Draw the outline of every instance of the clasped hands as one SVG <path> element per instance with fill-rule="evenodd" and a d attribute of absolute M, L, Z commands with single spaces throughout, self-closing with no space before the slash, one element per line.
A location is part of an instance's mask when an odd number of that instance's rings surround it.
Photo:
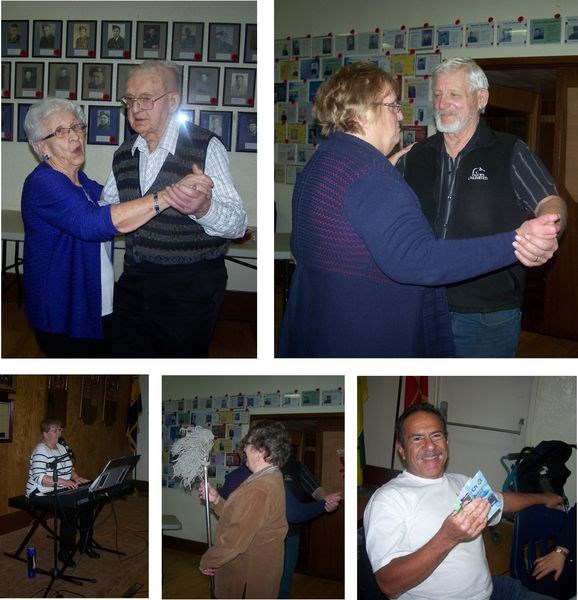
<path fill-rule="evenodd" d="M 203 173 L 202 169 L 193 163 L 192 173 L 186 176 L 177 183 L 167 186 L 164 191 L 166 201 L 170 206 L 183 214 L 190 215 L 200 218 L 207 214 L 210 207 L 212 198 L 213 182 L 211 178 Z"/>
<path fill-rule="evenodd" d="M 515 251 L 515 255 L 522 264 L 528 267 L 534 267 L 543 265 L 552 257 L 558 248 L 557 237 L 560 230 L 560 216 L 556 214 L 546 214 L 524 222 L 516 231 L 516 236 L 513 244 Z"/>

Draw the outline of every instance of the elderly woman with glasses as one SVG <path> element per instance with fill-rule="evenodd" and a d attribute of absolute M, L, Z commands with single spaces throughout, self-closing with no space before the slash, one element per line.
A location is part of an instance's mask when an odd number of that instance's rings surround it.
<path fill-rule="evenodd" d="M 21 208 L 25 231 L 24 256 L 24 275 L 27 316 L 40 346 L 48 357 L 95 357 L 107 355 L 106 342 L 112 305 L 114 277 L 110 242 L 116 234 L 135 230 L 168 207 L 165 190 L 114 206 L 99 206 L 102 185 L 89 178 L 82 169 L 85 159 L 86 125 L 81 107 L 75 102 L 57 98 L 48 98 L 31 107 L 26 116 L 24 127 L 30 144 L 41 161 L 24 182 Z"/>
<path fill-rule="evenodd" d="M 252 474 L 224 500 L 213 487 L 209 485 L 209 500 L 214 511 L 220 517 L 214 544 L 201 558 L 199 568 L 203 574 L 215 577 L 215 598 L 277 598 L 283 569 L 284 542 L 288 529 L 285 506 L 285 490 L 281 468 L 290 456 L 290 441 L 288 431 L 282 423 L 262 421 L 252 426 L 244 440 L 246 463 Z M 205 490 L 201 484 L 200 498 L 205 500 Z"/>
<path fill-rule="evenodd" d="M 457 240 L 437 240 L 419 207 L 417 198 L 393 165 L 400 154 L 387 158 L 399 141 L 402 116 L 396 79 L 372 63 L 362 62 L 344 66 L 319 88 L 314 109 L 324 139 L 300 175 L 294 190 L 291 248 L 297 263 L 281 328 L 279 355 L 285 357 L 446 357 L 454 355 L 446 295 L 442 285 L 464 280 L 505 266 L 519 260 L 527 266 L 536 266 L 535 256 L 544 254 L 539 248 L 524 249 L 522 236 L 532 235 L 556 238 L 555 215 L 527 221 L 516 230 L 488 237 Z"/>
<path fill-rule="evenodd" d="M 29 476 L 26 487 L 26 495 L 32 504 L 40 503 L 40 498 L 56 490 L 74 489 L 90 481 L 76 474 L 72 459 L 72 454 L 62 438 L 62 424 L 59 419 L 47 418 L 40 423 L 42 441 L 35 446 L 30 458 Z M 99 558 L 99 554 L 92 549 L 92 521 L 90 513 L 84 509 L 76 512 L 72 509 L 65 509 L 57 503 L 57 517 L 60 518 L 59 559 L 70 566 L 75 564 L 72 558 L 76 543 L 76 529 L 74 525 L 78 516 L 80 535 L 80 552 L 92 558 Z M 42 507 L 48 506 L 44 499 Z"/>

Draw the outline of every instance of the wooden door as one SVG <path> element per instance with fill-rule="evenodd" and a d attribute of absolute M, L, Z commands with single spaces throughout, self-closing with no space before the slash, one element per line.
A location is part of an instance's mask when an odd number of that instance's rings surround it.
<path fill-rule="evenodd" d="M 547 280 L 544 311 L 544 325 L 547 333 L 558 336 L 578 339 L 578 112 L 578 57 L 576 67 L 558 67 L 557 79 L 555 131 L 554 144 L 554 165 L 553 174 L 556 180 L 560 195 L 565 199 L 568 207 L 568 223 L 567 228 L 560 242 L 559 250 L 547 274 Z"/>

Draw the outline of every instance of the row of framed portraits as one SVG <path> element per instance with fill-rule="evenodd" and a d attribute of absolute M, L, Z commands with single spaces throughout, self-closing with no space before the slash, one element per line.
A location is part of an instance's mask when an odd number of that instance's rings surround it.
<path fill-rule="evenodd" d="M 25 58 L 30 56 L 30 36 L 32 40 L 32 57 L 59 58 L 65 55 L 69 58 L 95 59 L 99 55 L 101 59 L 129 60 L 134 59 L 167 59 L 169 22 L 137 21 L 135 26 L 136 36 L 133 36 L 133 21 L 89 21 L 33 20 L 31 29 L 29 20 L 2 20 L 2 57 Z M 205 52 L 205 22 L 172 22 L 171 60 L 203 62 L 206 51 L 206 60 L 210 62 L 241 62 L 241 23 L 208 23 L 208 44 Z M 257 24 L 245 24 L 242 62 L 257 63 Z M 99 24 L 100 28 L 99 54 L 97 54 L 97 45 Z"/>
<path fill-rule="evenodd" d="M 232 150 L 232 135 L 235 124 L 236 129 L 235 152 L 257 152 L 257 113 L 253 112 L 206 110 L 198 110 L 198 122 L 195 118 L 197 111 L 184 108 L 179 111 L 179 118 L 184 122 L 189 121 L 209 130 L 220 138 L 228 152 Z M 121 142 L 121 107 L 108 105 L 98 105 L 90 104 L 88 108 L 88 121 L 87 144 L 118 146 Z M 31 104 L 19 102 L 16 106 L 12 103 L 2 103 L 2 141 L 14 141 L 14 131 L 16 131 L 16 142 L 27 142 L 24 126 L 24 121 Z M 123 139 L 127 139 L 134 134 L 126 118 L 124 118 Z M 17 128 L 14 128 L 14 116 L 17 116 Z"/>
<path fill-rule="evenodd" d="M 377 29 L 370 32 L 355 32 L 333 35 L 294 37 L 275 40 L 274 57 L 278 60 L 300 58 L 365 54 L 417 51 L 468 47 L 509 46 L 560 43 L 578 43 L 578 15 L 564 18 L 547 18 L 526 20 L 522 17 L 496 22 L 492 18 L 487 21 L 462 24 L 458 20 L 455 24 L 391 29 Z"/>
<path fill-rule="evenodd" d="M 78 88 L 80 72 L 80 96 L 81 100 L 104 101 L 113 101 L 113 67 L 117 64 L 116 75 L 116 92 L 114 99 L 119 103 L 123 95 L 128 74 L 134 64 L 71 62 L 18 62 L 4 61 L 2 65 L 2 99 L 42 99 L 45 95 L 45 64 L 47 64 L 47 95 L 75 100 L 79 98 Z M 225 106 L 254 107 L 255 101 L 256 68 L 224 67 L 224 79 L 221 92 L 221 66 L 188 66 L 187 71 L 186 95 L 181 94 L 188 104 L 216 106 L 220 104 Z M 11 70 L 13 63 L 15 72 L 13 86 Z"/>

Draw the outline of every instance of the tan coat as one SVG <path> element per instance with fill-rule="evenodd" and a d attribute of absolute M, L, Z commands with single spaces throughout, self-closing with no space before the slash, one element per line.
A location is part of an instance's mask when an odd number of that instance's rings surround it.
<path fill-rule="evenodd" d="M 278 470 L 267 473 L 251 481 L 245 481 L 230 495 L 227 501 L 222 500 L 213 507 L 220 518 L 214 544 L 203 556 L 200 563 L 200 568 L 216 568 L 215 579 L 215 594 L 217 598 L 242 598 L 245 589 L 245 598 L 277 598 L 283 569 L 284 553 L 284 540 L 288 529 L 285 508 L 285 493 L 282 473 Z"/>

